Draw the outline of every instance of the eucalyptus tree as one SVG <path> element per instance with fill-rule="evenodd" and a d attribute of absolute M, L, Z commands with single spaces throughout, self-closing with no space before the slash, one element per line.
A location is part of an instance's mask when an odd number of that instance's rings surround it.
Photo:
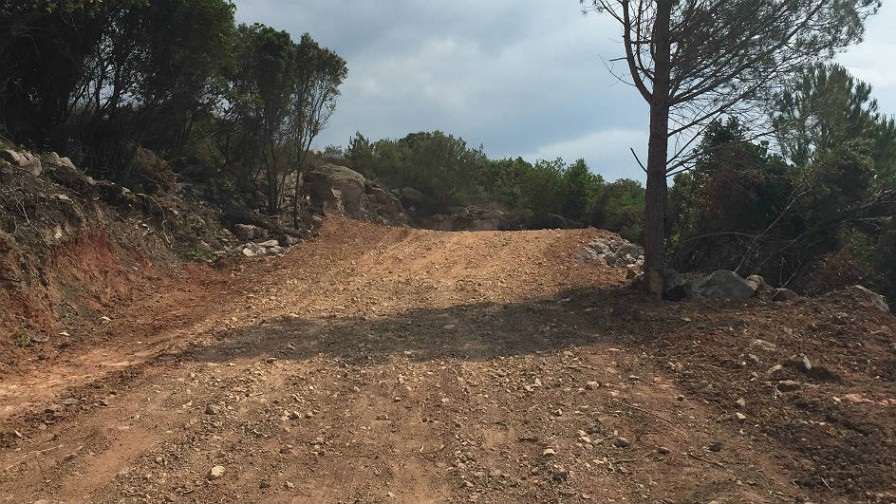
<path fill-rule="evenodd" d="M 838 50 L 861 40 L 865 19 L 879 10 L 880 0 L 579 0 L 581 4 L 615 20 L 620 28 L 627 76 L 649 107 L 649 136 L 646 166 L 647 186 L 645 217 L 645 254 L 646 288 L 652 296 L 659 297 L 663 294 L 664 252 L 664 220 L 668 176 L 687 166 L 693 144 L 707 124 L 721 116 L 746 113 L 754 102 L 767 99 L 773 87 L 808 64 L 831 57 Z"/>

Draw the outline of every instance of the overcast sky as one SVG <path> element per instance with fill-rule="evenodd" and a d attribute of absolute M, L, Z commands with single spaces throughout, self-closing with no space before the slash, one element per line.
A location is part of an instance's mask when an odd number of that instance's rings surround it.
<path fill-rule="evenodd" d="M 628 148 L 646 151 L 647 107 L 635 90 L 612 77 L 613 59 L 621 54 L 618 30 L 607 16 L 583 15 L 577 0 L 455 0 L 447 3 L 428 0 L 236 0 L 238 22 L 260 22 L 291 33 L 295 41 L 306 31 L 320 44 L 335 51 L 347 61 L 349 73 L 330 124 L 315 143 L 318 149 L 330 144 L 345 146 L 356 130 L 372 140 L 402 137 L 412 132 L 440 130 L 463 138 L 472 147 L 482 144 L 487 155 L 494 158 L 521 156 L 528 160 L 563 158 L 568 164 L 583 157 L 592 170 L 610 180 L 622 177 L 644 179 Z M 868 25 L 865 42 L 837 58 L 855 74 L 872 85 L 883 112 L 896 115 L 896 65 L 887 62 L 896 51 L 896 4 L 890 1 Z"/>

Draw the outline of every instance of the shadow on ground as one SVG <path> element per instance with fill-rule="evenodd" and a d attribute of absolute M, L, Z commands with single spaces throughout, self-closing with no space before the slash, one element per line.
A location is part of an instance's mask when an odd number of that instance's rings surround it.
<path fill-rule="evenodd" d="M 618 300 L 629 293 L 620 289 L 576 289 L 548 298 L 535 299 L 514 304 L 484 303 L 437 308 L 423 308 L 376 318 L 359 317 L 310 319 L 285 316 L 249 327 L 221 331 L 215 334 L 218 343 L 190 351 L 183 357 L 188 360 L 215 362 L 257 357 L 302 360 L 324 355 L 352 365 L 376 364 L 400 353 L 414 361 L 427 361 L 444 359 L 487 360 L 500 357 L 560 350 L 601 340 L 618 340 L 621 345 L 630 337 L 620 331 Z M 639 297 L 628 294 L 629 303 L 645 303 Z"/>

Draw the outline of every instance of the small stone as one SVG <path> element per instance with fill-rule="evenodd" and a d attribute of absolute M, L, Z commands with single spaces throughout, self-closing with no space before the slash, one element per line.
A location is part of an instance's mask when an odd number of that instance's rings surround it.
<path fill-rule="evenodd" d="M 395 494 L 392 492 L 387 492 L 387 497 L 391 499 L 393 499 L 395 498 Z"/>
<path fill-rule="evenodd" d="M 287 489 L 294 489 L 296 485 L 289 481 L 287 481 L 284 483 L 284 487 Z"/>
<path fill-rule="evenodd" d="M 558 409 L 554 411 L 553 410 L 553 415 L 558 416 L 558 417 L 563 415 L 563 413 L 562 409 Z"/>
<path fill-rule="evenodd" d="M 564 482 L 568 480 L 569 474 L 568 470 L 563 467 L 559 466 L 555 466 L 551 474 L 552 479 L 557 482 Z"/>
<path fill-rule="evenodd" d="M 736 412 L 735 415 L 735 416 L 737 420 L 742 422 L 746 420 L 747 416 L 740 412 Z"/>
<path fill-rule="evenodd" d="M 585 388 L 588 390 L 594 390 L 600 387 L 600 386 L 599 382 L 595 381 L 588 381 L 586 384 Z"/>
<path fill-rule="evenodd" d="M 205 414 L 210 415 L 217 415 L 221 412 L 220 411 L 218 407 L 212 404 L 208 404 L 205 409 Z"/>
<path fill-rule="evenodd" d="M 222 478 L 226 472 L 225 467 L 219 465 L 212 467 L 208 474 L 208 478 L 212 480 L 216 480 Z"/>
<path fill-rule="evenodd" d="M 662 446 L 661 446 L 657 448 L 657 453 L 661 454 L 662 455 L 667 455 L 670 453 L 670 449 L 666 447 Z"/>
<path fill-rule="evenodd" d="M 720 442 L 712 442 L 708 447 L 709 451 L 714 452 L 718 452 L 722 450 L 723 446 L 724 445 Z"/>
<path fill-rule="evenodd" d="M 498 469 L 494 469 L 489 472 L 489 477 L 493 479 L 497 479 L 502 477 L 503 475 L 502 471 Z"/>
<path fill-rule="evenodd" d="M 749 346 L 753 347 L 757 347 L 763 350 L 769 351 L 773 351 L 777 349 L 776 345 L 770 342 L 760 339 L 754 339 Z"/>
<path fill-rule="evenodd" d="M 770 368 L 769 368 L 766 374 L 771 375 L 775 374 L 783 369 L 783 367 L 781 364 L 777 364 Z"/>
<path fill-rule="evenodd" d="M 290 411 L 289 411 L 287 415 L 288 419 L 292 420 L 296 420 L 301 419 L 303 415 L 299 412 L 294 410 Z"/>
<path fill-rule="evenodd" d="M 556 455 L 556 451 L 554 449 L 550 448 L 545 448 L 542 455 L 545 457 L 552 457 Z"/>
<path fill-rule="evenodd" d="M 585 435 L 584 436 L 580 436 L 579 441 L 584 444 L 590 444 L 592 443 L 592 439 L 589 436 Z"/>
<path fill-rule="evenodd" d="M 620 448 L 625 448 L 630 446 L 630 441 L 623 437 L 616 437 L 614 440 L 614 446 Z"/>
<path fill-rule="evenodd" d="M 778 382 L 776 389 L 780 392 L 791 392 L 799 390 L 801 386 L 800 382 L 792 380 L 783 380 Z"/>
<path fill-rule="evenodd" d="M 269 481 L 264 479 L 259 482 L 259 488 L 262 489 L 270 488 L 271 485 Z"/>
<path fill-rule="evenodd" d="M 812 363 L 811 362 L 808 358 L 807 356 L 803 355 L 801 359 L 799 364 L 802 370 L 806 372 L 811 372 L 813 367 Z"/>
<path fill-rule="evenodd" d="M 265 361 L 266 363 L 271 364 L 275 363 L 277 359 L 273 357 L 268 357 L 270 358 L 266 358 Z"/>
<path fill-rule="evenodd" d="M 741 398 L 740 398 L 736 401 L 736 405 L 740 408 L 742 408 L 742 409 L 746 407 L 746 403 L 745 399 Z"/>

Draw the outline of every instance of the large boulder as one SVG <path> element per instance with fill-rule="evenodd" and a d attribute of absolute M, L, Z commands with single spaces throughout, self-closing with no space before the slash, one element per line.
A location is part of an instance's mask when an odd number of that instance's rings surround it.
<path fill-rule="evenodd" d="M 743 301 L 752 297 L 755 293 L 756 287 L 733 271 L 727 270 L 717 270 L 707 277 L 697 280 L 691 284 L 691 289 L 694 294 L 705 299 L 718 300 Z"/>
<path fill-rule="evenodd" d="M 43 170 L 40 158 L 28 152 L 19 152 L 9 149 L 0 150 L 0 159 L 7 161 L 12 165 L 28 172 L 35 176 L 40 176 Z"/>
<path fill-rule="evenodd" d="M 400 201 L 397 197 L 357 172 L 346 167 L 332 164 L 324 164 L 307 171 L 304 175 L 304 184 L 313 205 L 322 209 L 324 213 L 339 213 L 351 218 L 384 224 L 405 224 L 407 219 Z"/>

